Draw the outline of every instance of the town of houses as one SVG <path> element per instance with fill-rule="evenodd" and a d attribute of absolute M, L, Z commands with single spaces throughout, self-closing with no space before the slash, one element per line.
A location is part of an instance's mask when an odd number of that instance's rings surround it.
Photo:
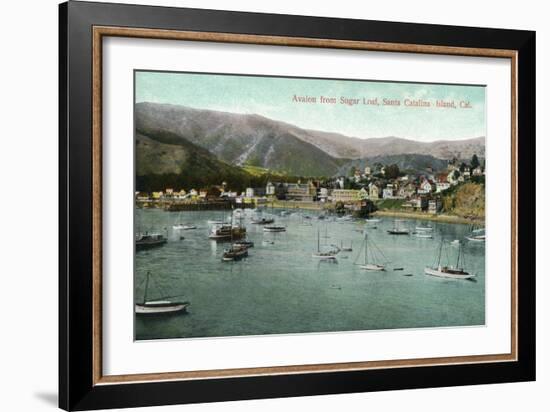
<path fill-rule="evenodd" d="M 435 172 L 430 168 L 421 173 L 409 174 L 398 173 L 398 176 L 388 176 L 387 167 L 379 164 L 375 167 L 366 166 L 362 169 L 357 169 L 349 176 L 342 176 L 326 180 L 309 179 L 305 182 L 293 183 L 270 181 L 263 187 L 248 187 L 242 192 L 232 191 L 226 182 L 209 188 L 192 189 L 188 191 L 168 188 L 150 193 L 135 192 L 136 200 L 143 203 L 154 202 L 170 202 L 195 203 L 219 201 L 231 202 L 237 205 L 256 206 L 266 205 L 275 201 L 279 204 L 287 202 L 289 207 L 297 207 L 301 204 L 314 207 L 330 207 L 339 203 L 350 209 L 360 208 L 367 200 L 379 205 L 384 200 L 392 199 L 401 200 L 400 207 L 405 210 L 420 211 L 434 214 L 440 212 L 442 207 L 442 194 L 451 187 L 484 176 L 485 172 L 481 165 L 473 168 L 454 160 L 449 162 L 446 170 Z"/>

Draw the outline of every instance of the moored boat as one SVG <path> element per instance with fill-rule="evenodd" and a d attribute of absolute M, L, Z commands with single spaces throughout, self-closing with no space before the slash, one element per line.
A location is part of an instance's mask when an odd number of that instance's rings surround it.
<path fill-rule="evenodd" d="M 241 239 L 246 236 L 246 228 L 242 227 L 234 227 L 229 224 L 223 224 L 225 225 L 217 226 L 213 227 L 209 235 L 209 239 L 219 241 L 229 240 L 236 239 Z"/>
<path fill-rule="evenodd" d="M 240 240 L 242 241 L 238 241 L 234 242 L 234 245 L 239 246 L 245 247 L 248 248 L 253 248 L 254 246 L 254 242 L 247 240 Z"/>
<path fill-rule="evenodd" d="M 382 258 L 386 259 L 381 251 L 372 243 L 370 250 L 368 247 L 369 243 L 368 235 L 366 231 L 363 242 L 364 248 L 363 247 L 364 255 L 363 262 L 357 265 L 362 269 L 368 271 L 385 271 L 385 264 L 382 263 Z M 361 251 L 355 260 L 354 264 L 356 264 L 360 257 Z"/>
<path fill-rule="evenodd" d="M 408 229 L 403 227 L 399 224 L 397 224 L 404 221 L 400 219 L 398 219 L 394 221 L 394 225 L 392 229 L 387 230 L 387 233 L 393 235 L 409 235 L 409 233 L 410 233 Z"/>
<path fill-rule="evenodd" d="M 393 235 L 409 235 L 409 233 L 410 233 L 408 229 L 391 229 L 386 231 L 388 232 L 386 233 Z"/>
<path fill-rule="evenodd" d="M 458 244 L 459 248 L 457 252 L 457 257 L 456 262 L 453 266 L 448 263 L 444 265 L 441 261 L 443 246 L 443 239 L 440 244 L 437 259 L 434 265 L 430 267 L 426 267 L 424 271 L 426 275 L 450 279 L 470 279 L 475 277 L 475 274 L 468 273 L 464 268 L 465 264 L 464 259 L 464 255 L 461 242 Z"/>
<path fill-rule="evenodd" d="M 430 226 L 416 226 L 415 230 L 420 231 L 431 231 L 434 229 Z"/>
<path fill-rule="evenodd" d="M 344 247 L 343 242 L 342 240 L 341 243 L 340 250 L 346 252 L 353 252 L 352 241 L 350 241 L 350 243 L 349 247 Z"/>
<path fill-rule="evenodd" d="M 485 234 L 481 234 L 483 235 L 474 235 L 466 236 L 466 239 L 473 242 L 485 242 L 486 238 Z"/>
<path fill-rule="evenodd" d="M 147 301 L 149 302 L 140 303 L 135 305 L 135 313 L 139 315 L 171 314 L 185 311 L 190 304 L 189 302 L 182 302 L 160 301 Z"/>
<path fill-rule="evenodd" d="M 274 223 L 274 219 L 272 218 L 263 218 L 259 219 L 253 219 L 251 220 L 251 224 L 264 225 Z"/>
<path fill-rule="evenodd" d="M 436 268 L 432 268 L 426 267 L 425 270 L 425 274 L 438 277 L 454 279 L 468 279 L 476 276 L 467 272 L 462 269 L 454 269 L 451 267 L 444 266 L 440 266 Z"/>
<path fill-rule="evenodd" d="M 167 315 L 185 312 L 190 304 L 188 301 L 172 301 L 167 298 L 162 298 L 158 300 L 149 300 L 148 298 L 150 279 L 151 274 L 148 271 L 147 274 L 143 301 L 135 304 L 135 311 L 136 315 Z"/>
<path fill-rule="evenodd" d="M 232 246 L 228 249 L 224 250 L 224 252 L 222 256 L 222 261 L 235 261 L 243 259 L 243 258 L 248 256 L 248 247 L 234 244 L 232 244 Z"/>
<path fill-rule="evenodd" d="M 284 232 L 286 231 L 286 227 L 282 226 L 264 226 L 263 231 L 266 232 Z"/>
<path fill-rule="evenodd" d="M 168 242 L 166 238 L 163 234 L 156 233 L 148 234 L 147 232 L 144 234 L 136 236 L 135 245 L 136 251 L 140 251 L 154 248 L 162 246 Z"/>
<path fill-rule="evenodd" d="M 328 250 L 324 251 L 321 250 L 320 237 L 320 232 L 318 228 L 317 235 L 317 251 L 312 254 L 312 257 L 317 259 L 326 260 L 335 260 L 339 251 L 339 249 Z"/>
<path fill-rule="evenodd" d="M 198 228 L 194 225 L 186 224 L 177 224 L 173 226 L 173 229 L 178 230 L 193 230 Z"/>

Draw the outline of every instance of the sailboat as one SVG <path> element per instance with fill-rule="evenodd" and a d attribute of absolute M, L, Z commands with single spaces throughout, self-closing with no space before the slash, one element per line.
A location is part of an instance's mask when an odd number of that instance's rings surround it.
<path fill-rule="evenodd" d="M 147 272 L 144 296 L 142 303 L 135 303 L 135 313 L 138 315 L 152 315 L 173 314 L 186 311 L 187 307 L 191 304 L 187 301 L 174 301 L 166 300 L 169 298 L 163 298 L 163 300 L 148 300 L 148 292 L 151 273 Z"/>
<path fill-rule="evenodd" d="M 300 225 L 303 226 L 312 226 L 311 220 L 308 216 L 300 214 L 301 220 Z M 308 220 L 305 220 L 306 219 Z"/>
<path fill-rule="evenodd" d="M 470 225 L 470 234 L 468 234 L 465 238 L 470 241 L 475 242 L 485 242 L 486 238 L 485 232 L 485 228 L 481 226 Z"/>
<path fill-rule="evenodd" d="M 395 220 L 394 222 L 394 226 L 392 229 L 388 230 L 387 231 L 388 234 L 395 235 L 407 235 L 409 234 L 409 230 L 400 226 L 398 223 L 403 221 L 401 220 Z"/>
<path fill-rule="evenodd" d="M 381 221 L 381 219 L 375 218 L 368 218 L 364 220 L 368 223 L 377 223 Z"/>
<path fill-rule="evenodd" d="M 465 236 L 467 240 L 474 242 L 485 242 L 486 238 L 485 232 L 485 228 L 473 228 L 472 226 L 471 232 L 469 235 Z"/>
<path fill-rule="evenodd" d="M 344 247 L 343 245 L 343 241 L 341 241 L 341 243 L 340 250 L 343 251 L 348 252 L 352 252 L 353 250 L 352 245 L 352 241 L 350 241 L 350 246 L 348 247 Z"/>
<path fill-rule="evenodd" d="M 251 224 L 264 225 L 274 223 L 274 219 L 272 218 L 267 218 L 263 217 L 260 219 L 253 219 L 251 220 Z"/>
<path fill-rule="evenodd" d="M 485 234 L 477 234 L 479 235 L 474 235 L 466 236 L 466 239 L 470 241 L 477 242 L 485 242 L 486 238 Z"/>
<path fill-rule="evenodd" d="M 286 231 L 286 227 L 284 226 L 264 226 L 263 231 L 266 232 L 284 232 Z"/>
<path fill-rule="evenodd" d="M 175 230 L 190 230 L 198 228 L 194 225 L 188 224 L 184 224 L 181 220 L 181 213 L 180 213 L 178 222 L 171 227 Z"/>
<path fill-rule="evenodd" d="M 423 232 L 419 231 L 421 232 L 415 232 L 415 237 L 425 239 L 433 239 L 433 236 L 431 232 Z"/>
<path fill-rule="evenodd" d="M 315 258 L 325 260 L 335 260 L 336 256 L 339 251 L 340 250 L 337 250 L 321 251 L 320 238 L 320 232 L 318 228 L 317 245 L 317 252 L 312 253 L 312 257 Z"/>
<path fill-rule="evenodd" d="M 380 262 L 376 255 L 378 254 L 383 257 L 383 253 L 373 244 L 371 246 L 372 251 L 368 249 L 369 242 L 368 235 L 365 231 L 364 243 L 364 258 L 363 263 L 359 264 L 360 268 L 367 271 L 385 271 L 385 265 Z M 359 254 L 356 260 L 355 265 L 360 256 Z M 370 259 L 369 257 L 369 253 L 370 251 Z"/>
<path fill-rule="evenodd" d="M 425 268 L 425 274 L 438 277 L 453 279 L 469 279 L 476 276 L 464 270 L 464 255 L 462 247 L 462 243 L 459 242 L 458 247 L 456 263 L 454 266 L 448 264 L 443 266 L 441 263 L 441 258 L 443 247 L 443 240 L 441 240 L 440 246 L 438 252 L 437 260 L 433 266 Z"/>
<path fill-rule="evenodd" d="M 433 229 L 433 227 L 429 226 L 416 226 L 415 230 L 420 231 L 432 231 Z"/>
<path fill-rule="evenodd" d="M 232 219 L 232 216 L 230 216 L 226 217 L 225 210 L 222 215 L 222 219 L 215 219 L 207 220 L 207 222 L 209 225 L 216 226 L 223 225 L 227 223 L 230 223 Z"/>

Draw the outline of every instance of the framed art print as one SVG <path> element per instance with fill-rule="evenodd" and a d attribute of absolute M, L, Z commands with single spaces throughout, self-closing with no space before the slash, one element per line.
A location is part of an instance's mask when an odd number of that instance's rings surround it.
<path fill-rule="evenodd" d="M 535 335 L 534 203 L 534 81 L 534 32 L 79 2 L 60 5 L 60 408 L 76 410 L 520 381 L 535 379 Z"/>

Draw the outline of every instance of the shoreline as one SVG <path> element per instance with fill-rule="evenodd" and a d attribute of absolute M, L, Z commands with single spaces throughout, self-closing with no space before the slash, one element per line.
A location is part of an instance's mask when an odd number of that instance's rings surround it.
<path fill-rule="evenodd" d="M 272 201 L 274 202 L 269 202 L 263 205 L 257 206 L 260 208 L 264 207 L 269 209 L 271 207 L 281 209 L 289 209 L 310 210 L 321 211 L 329 209 L 324 207 L 324 204 L 320 204 L 320 202 L 311 202 L 289 201 Z"/>
<path fill-rule="evenodd" d="M 441 214 L 433 214 L 435 215 L 419 212 L 406 212 L 400 211 L 378 210 L 370 215 L 375 216 L 396 217 L 431 221 L 444 223 L 467 224 L 477 224 L 485 226 L 485 219 L 474 219 L 457 216 Z"/>

